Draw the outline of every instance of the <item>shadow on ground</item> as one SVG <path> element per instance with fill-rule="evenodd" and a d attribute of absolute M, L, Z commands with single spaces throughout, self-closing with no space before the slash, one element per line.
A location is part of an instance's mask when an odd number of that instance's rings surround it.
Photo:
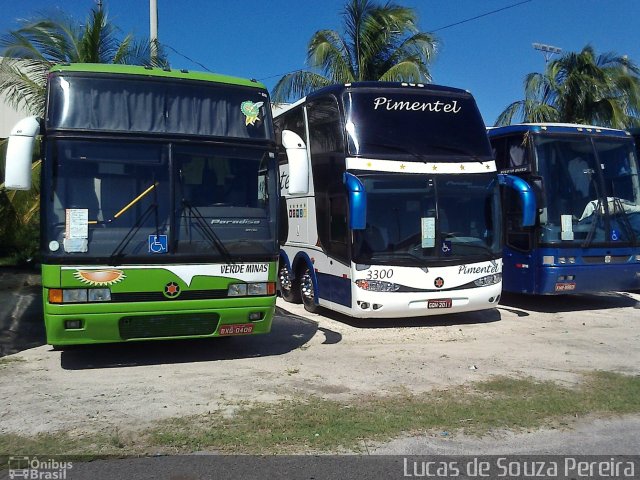
<path fill-rule="evenodd" d="M 45 336 L 41 290 L 39 274 L 33 271 L 9 268 L 0 268 L 0 357 L 45 344 Z"/>
<path fill-rule="evenodd" d="M 494 309 L 473 312 L 455 313 L 444 315 L 437 315 L 417 317 L 401 318 L 379 318 L 373 319 L 355 318 L 323 308 L 317 313 L 329 319 L 351 326 L 355 328 L 370 329 L 399 328 L 397 327 L 420 327 L 429 328 L 439 326 L 451 326 L 482 323 L 490 323 L 500 321 L 501 318 L 498 310 Z"/>
<path fill-rule="evenodd" d="M 203 362 L 283 355 L 302 346 L 311 340 L 318 330 L 318 326 L 316 322 L 289 313 L 277 307 L 273 323 L 271 333 L 263 335 L 210 338 L 206 339 L 149 341 L 67 347 L 61 354 L 61 367 L 68 370 L 92 369 L 184 363 Z"/>
<path fill-rule="evenodd" d="M 500 303 L 500 308 L 516 313 L 521 316 L 519 312 L 526 313 L 526 310 L 543 313 L 551 313 L 592 310 L 605 310 L 617 308 L 640 308 L 640 303 L 628 293 L 624 292 L 611 292 L 595 294 L 582 294 L 560 295 L 536 296 L 503 292 Z"/>

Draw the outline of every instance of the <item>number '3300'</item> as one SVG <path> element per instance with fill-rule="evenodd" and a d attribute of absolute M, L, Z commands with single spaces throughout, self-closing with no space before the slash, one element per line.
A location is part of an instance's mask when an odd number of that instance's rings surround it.
<path fill-rule="evenodd" d="M 393 269 L 382 269 L 380 270 L 369 270 L 367 273 L 367 279 L 370 280 L 380 280 L 389 279 L 393 277 Z"/>

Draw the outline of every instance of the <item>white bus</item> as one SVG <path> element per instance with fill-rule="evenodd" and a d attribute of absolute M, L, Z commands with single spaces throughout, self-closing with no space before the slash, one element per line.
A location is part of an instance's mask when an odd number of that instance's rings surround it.
<path fill-rule="evenodd" d="M 362 82 L 323 88 L 293 104 L 274 119 L 279 152 L 281 194 L 285 198 L 289 232 L 282 232 L 278 282 L 282 297 L 289 302 L 303 302 L 306 309 L 316 313 L 321 306 L 350 316 L 396 318 L 488 309 L 497 306 L 502 291 L 500 182 L 520 191 L 524 224 L 533 222 L 536 201 L 527 184 L 514 177 L 498 176 L 483 122 L 472 95 L 463 90 L 432 85 L 377 82 Z M 289 172 L 299 165 L 309 166 L 308 186 L 289 186 Z M 291 195 L 292 191 L 308 193 Z"/>

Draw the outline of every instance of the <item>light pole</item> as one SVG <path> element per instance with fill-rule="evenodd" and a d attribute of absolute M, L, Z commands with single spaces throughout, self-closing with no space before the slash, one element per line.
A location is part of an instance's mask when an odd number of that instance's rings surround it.
<path fill-rule="evenodd" d="M 561 48 L 545 44 L 537 43 L 533 43 L 532 45 L 534 49 L 543 52 L 545 60 L 545 64 L 547 64 L 551 57 L 555 54 L 560 54 L 563 50 Z"/>
<path fill-rule="evenodd" d="M 156 63 L 158 54 L 158 25 L 157 4 L 157 0 L 150 0 L 150 46 L 151 62 L 152 64 Z"/>

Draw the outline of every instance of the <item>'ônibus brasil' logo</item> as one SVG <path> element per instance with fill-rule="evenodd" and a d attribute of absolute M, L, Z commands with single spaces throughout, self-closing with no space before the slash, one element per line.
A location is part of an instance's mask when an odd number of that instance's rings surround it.
<path fill-rule="evenodd" d="M 121 270 L 76 270 L 74 277 L 83 283 L 93 286 L 106 286 L 115 284 L 127 277 Z"/>
<path fill-rule="evenodd" d="M 259 120 L 259 109 L 263 106 L 264 102 L 261 102 L 243 101 L 240 106 L 242 113 L 246 116 L 245 125 L 254 125 L 257 120 Z"/>
<path fill-rule="evenodd" d="M 164 295 L 169 298 L 176 298 L 180 293 L 180 288 L 178 284 L 174 282 L 169 282 L 171 283 L 166 284 L 164 288 Z"/>

